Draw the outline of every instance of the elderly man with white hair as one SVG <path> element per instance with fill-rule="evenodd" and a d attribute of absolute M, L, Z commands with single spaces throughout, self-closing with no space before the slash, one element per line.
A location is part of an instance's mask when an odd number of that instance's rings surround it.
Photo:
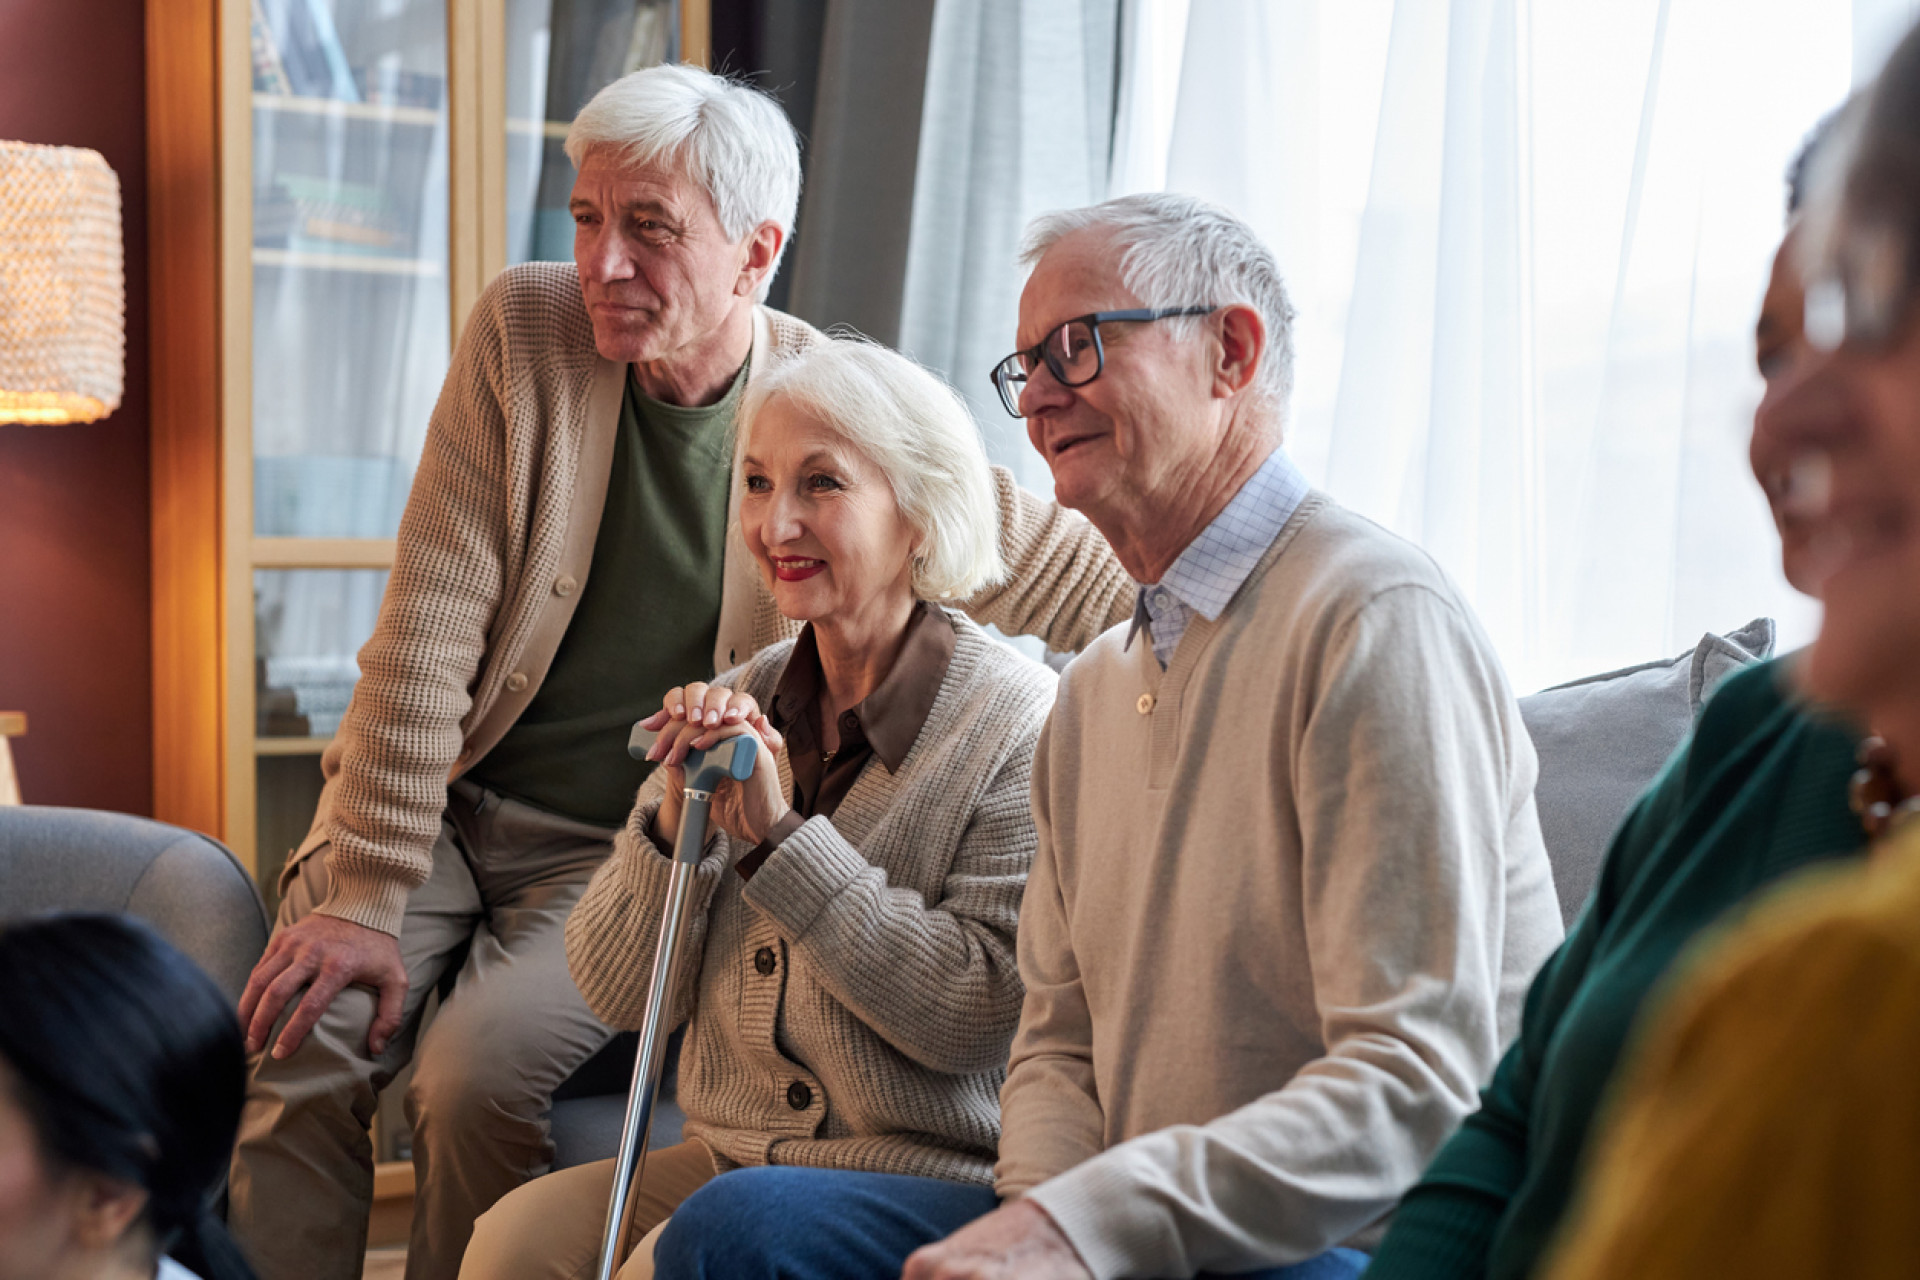
<path fill-rule="evenodd" d="M 362 680 L 323 765 L 326 784 L 310 834 L 288 862 L 276 934 L 241 1000 L 254 1065 L 233 1173 L 231 1223 L 265 1280 L 358 1276 L 365 1245 L 373 1166 L 367 1129 L 380 1091 L 413 1059 L 408 1105 L 417 1177 L 408 1276 L 454 1276 L 477 1215 L 551 1162 L 546 1116 L 554 1088 L 611 1037 L 568 976 L 562 930 L 652 766 L 626 758 L 626 729 L 672 688 L 736 665 L 794 631 L 727 530 L 740 501 L 728 481 L 735 408 L 763 369 L 820 338 L 808 325 L 760 305 L 791 231 L 800 181 L 796 138 L 777 105 L 753 89 L 686 66 L 635 72 L 599 93 L 572 124 L 566 150 L 574 165 L 575 269 L 537 263 L 507 271 L 482 295 L 466 325 L 431 423 L 376 632 L 360 655 Z M 975 617 L 1078 649 L 1127 608 L 1125 575 L 1087 522 L 1023 493 L 999 470 L 990 481 L 1005 580 L 964 603 Z M 414 1054 L 424 998 L 438 987 L 445 998 Z"/>
<path fill-rule="evenodd" d="M 1134 621 L 1106 633 L 1067 668 L 1032 770 L 1038 848 L 1022 907 L 1018 952 L 1026 993 L 1003 1092 L 996 1209 L 907 1257 L 912 1233 L 843 1175 L 770 1170 L 723 1176 L 680 1207 L 656 1250 L 661 1280 L 777 1274 L 792 1280 L 847 1274 L 836 1262 L 885 1237 L 909 1280 L 1073 1280 L 1253 1273 L 1292 1280 L 1354 1276 L 1386 1214 L 1464 1116 L 1516 1027 L 1526 984 L 1562 932 L 1532 798 L 1536 758 L 1494 652 L 1459 593 L 1425 554 L 1311 490 L 1280 445 L 1290 378 L 1290 309 L 1273 255 L 1232 216 L 1185 196 L 1148 194 L 1040 219 L 1029 231 L 1017 350 L 993 374 L 1006 404 L 1050 465 L 1060 501 L 1091 516 L 1139 586 Z"/>

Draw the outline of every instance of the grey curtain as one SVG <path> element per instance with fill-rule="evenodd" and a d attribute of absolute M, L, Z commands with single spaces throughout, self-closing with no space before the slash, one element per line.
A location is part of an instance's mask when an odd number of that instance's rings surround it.
<path fill-rule="evenodd" d="M 807 173 L 792 261 L 789 310 L 817 325 L 847 324 L 887 344 L 897 343 L 913 204 L 934 0 L 828 0 L 806 153 Z"/>
<path fill-rule="evenodd" d="M 988 381 L 988 369 L 1014 347 L 1019 291 L 1027 274 L 1014 260 L 1026 222 L 1043 212 L 1104 200 L 1113 132 L 1120 0 L 945 0 L 935 5 L 897 346 L 946 376 L 968 399 L 994 461 L 1009 466 L 1029 488 L 1050 492 L 1051 478 L 1026 441 L 1024 424 L 1006 415 Z"/>
<path fill-rule="evenodd" d="M 1037 490 L 1051 487 L 1041 462 L 1029 452 L 1022 426 L 1002 411 L 985 377 L 992 363 L 1012 348 L 1023 271 L 1014 259 L 1025 222 L 1040 212 L 1104 199 L 1114 114 L 1120 0 L 827 0 L 799 231 L 794 248 L 790 308 L 815 324 L 844 323 L 903 350 L 944 375 L 969 399 L 993 456 Z"/>

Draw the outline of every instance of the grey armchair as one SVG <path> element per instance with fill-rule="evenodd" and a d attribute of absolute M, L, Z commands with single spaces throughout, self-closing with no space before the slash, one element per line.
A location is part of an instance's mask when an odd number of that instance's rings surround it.
<path fill-rule="evenodd" d="M 262 902 L 249 876 L 225 847 L 204 835 L 149 819 L 100 811 L 34 806 L 0 807 L 0 922 L 58 909 L 125 912 L 145 919 L 172 943 L 200 964 L 235 1002 L 268 940 L 268 922 Z"/>

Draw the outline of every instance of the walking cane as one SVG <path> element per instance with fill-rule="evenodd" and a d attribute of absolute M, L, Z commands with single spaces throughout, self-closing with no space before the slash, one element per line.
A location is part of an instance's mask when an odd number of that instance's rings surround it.
<path fill-rule="evenodd" d="M 685 779 L 683 815 L 671 867 L 667 899 L 660 926 L 641 1034 L 618 1156 L 596 1280 L 610 1280 L 629 1252 L 634 1207 L 631 1191 L 643 1172 L 667 1036 L 671 974 L 685 925 L 685 910 L 694 871 L 700 859 L 708 823 L 708 811 L 714 789 L 727 777 L 743 783 L 753 774 L 758 740 L 750 733 L 724 740 L 705 750 L 690 750 L 683 764 Z M 636 724 L 628 742 L 629 755 L 642 760 L 657 736 Z"/>

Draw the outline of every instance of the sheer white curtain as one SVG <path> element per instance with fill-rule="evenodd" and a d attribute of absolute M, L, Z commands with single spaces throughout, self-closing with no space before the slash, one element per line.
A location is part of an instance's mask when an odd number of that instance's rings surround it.
<path fill-rule="evenodd" d="M 1183 189 L 1232 207 L 1273 244 L 1296 297 L 1300 367 L 1288 446 L 1310 476 L 1342 501 L 1430 549 L 1462 586 L 1488 626 L 1519 690 L 1670 653 L 1764 613 L 1781 620 L 1783 646 L 1807 639 L 1818 614 L 1781 580 L 1770 522 L 1744 460 L 1747 432 L 1760 389 L 1750 356 L 1753 319 L 1783 219 L 1783 170 L 1806 131 L 1876 64 L 1913 14 L 1912 0 L 1537 0 L 1128 0 L 1110 190 Z"/>
<path fill-rule="evenodd" d="M 937 0 L 933 14 L 897 346 L 943 374 L 968 399 L 994 461 L 1007 466 L 1030 488 L 1049 493 L 1052 485 L 1044 465 L 1027 444 L 1023 424 L 1006 415 L 988 381 L 989 369 L 1013 347 L 1022 274 L 1014 267 L 1019 238 L 1027 221 L 1048 210 L 1094 203 L 1104 198 L 1113 125 L 1118 0 Z"/>

